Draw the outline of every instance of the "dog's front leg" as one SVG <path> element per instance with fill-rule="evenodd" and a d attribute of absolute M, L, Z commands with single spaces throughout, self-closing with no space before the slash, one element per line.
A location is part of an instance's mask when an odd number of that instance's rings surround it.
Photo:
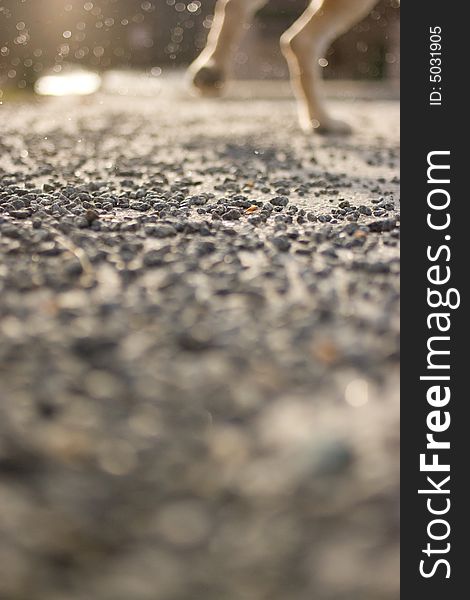
<path fill-rule="evenodd" d="M 291 75 L 291 82 L 298 101 L 300 122 L 302 127 L 309 131 L 316 131 L 326 133 L 347 133 L 351 130 L 347 124 L 331 118 L 326 110 L 320 89 L 321 83 L 321 60 L 332 41 L 345 32 L 366 15 L 378 0 L 313 0 L 301 17 L 281 36 L 281 48 L 288 62 Z"/>
<path fill-rule="evenodd" d="M 233 47 L 239 39 L 243 31 L 244 24 L 248 23 L 256 10 L 265 4 L 266 0 L 218 0 L 215 11 L 214 19 L 205 49 L 189 68 L 189 75 L 195 88 L 205 95 L 219 95 L 225 82 Z"/>

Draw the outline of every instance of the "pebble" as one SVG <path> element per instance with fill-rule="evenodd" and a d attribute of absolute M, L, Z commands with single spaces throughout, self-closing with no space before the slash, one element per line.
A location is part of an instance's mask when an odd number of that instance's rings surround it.
<path fill-rule="evenodd" d="M 241 218 L 241 212 L 236 209 L 232 209 L 222 214 L 222 219 L 227 220 L 237 220 Z"/>
<path fill-rule="evenodd" d="M 177 232 L 173 225 L 166 224 L 154 225 L 149 224 L 144 227 L 145 234 L 157 238 L 166 238 L 175 236 Z"/>
<path fill-rule="evenodd" d="M 382 220 L 379 220 L 369 223 L 369 230 L 375 232 L 383 232 L 392 231 L 396 227 L 396 223 L 395 219 L 386 219 Z"/>
<path fill-rule="evenodd" d="M 291 245 L 291 243 L 286 235 L 277 235 L 272 238 L 272 242 L 275 247 L 282 252 L 286 252 L 290 249 Z"/>
<path fill-rule="evenodd" d="M 286 196 L 282 195 L 284 196 L 277 196 L 271 199 L 270 198 L 270 203 L 274 206 L 280 207 L 284 207 L 288 205 L 289 200 Z"/>

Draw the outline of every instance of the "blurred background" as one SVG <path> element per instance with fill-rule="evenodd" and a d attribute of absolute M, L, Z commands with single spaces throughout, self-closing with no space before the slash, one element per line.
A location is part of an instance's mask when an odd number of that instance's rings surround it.
<path fill-rule="evenodd" d="M 50 71 L 61 73 L 67 64 L 76 64 L 97 70 L 120 68 L 145 70 L 157 77 L 166 69 L 182 68 L 193 60 L 204 46 L 212 22 L 215 0 L 0 0 L 0 87 L 28 88 L 40 77 Z M 366 19 L 334 44 L 327 54 L 328 65 L 325 69 L 325 77 L 333 79 L 367 79 L 372 80 L 399 79 L 399 0 L 382 0 Z M 308 3 L 307 0 L 272 0 L 258 12 L 252 25 L 248 27 L 244 41 L 234 57 L 234 74 L 239 79 L 283 79 L 287 77 L 287 67 L 280 53 L 278 40 L 281 34 L 301 13 Z"/>

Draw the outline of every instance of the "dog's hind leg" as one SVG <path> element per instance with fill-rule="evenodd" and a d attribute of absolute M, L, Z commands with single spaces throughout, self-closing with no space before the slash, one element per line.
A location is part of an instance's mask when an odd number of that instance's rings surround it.
<path fill-rule="evenodd" d="M 233 47 L 241 36 L 244 26 L 251 18 L 258 8 L 265 4 L 267 0 L 218 0 L 215 11 L 214 19 L 205 49 L 189 68 L 189 73 L 193 86 L 201 93 L 205 95 L 217 95 L 221 93 L 226 78 Z"/>
<path fill-rule="evenodd" d="M 288 62 L 292 84 L 298 103 L 301 126 L 308 131 L 314 130 L 324 133 L 347 133 L 351 130 L 347 124 L 331 118 L 326 110 L 320 89 L 321 83 L 321 60 L 330 44 L 340 35 L 345 32 L 367 15 L 378 0 L 313 0 L 301 17 L 281 36 L 281 48 Z"/>

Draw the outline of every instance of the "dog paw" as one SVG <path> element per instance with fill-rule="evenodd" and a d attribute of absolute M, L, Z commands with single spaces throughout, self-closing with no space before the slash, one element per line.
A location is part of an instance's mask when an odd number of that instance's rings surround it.
<path fill-rule="evenodd" d="M 208 96 L 216 96 L 221 94 L 225 83 L 225 74 L 221 68 L 213 64 L 209 63 L 196 68 L 190 72 L 191 79 L 193 87 L 197 89 L 200 94 Z"/>

